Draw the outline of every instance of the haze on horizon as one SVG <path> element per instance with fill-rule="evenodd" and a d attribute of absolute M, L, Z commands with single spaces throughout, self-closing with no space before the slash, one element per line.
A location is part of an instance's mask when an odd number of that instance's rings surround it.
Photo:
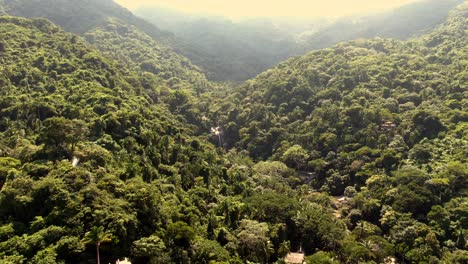
<path fill-rule="evenodd" d="M 147 6 L 156 6 L 173 9 L 188 13 L 219 15 L 233 18 L 250 17 L 335 17 L 370 13 L 382 11 L 398 7 L 418 0 L 317 0 L 289 0 L 287 1 L 255 0 L 158 0 L 114 0 L 128 9 L 133 10 Z"/>

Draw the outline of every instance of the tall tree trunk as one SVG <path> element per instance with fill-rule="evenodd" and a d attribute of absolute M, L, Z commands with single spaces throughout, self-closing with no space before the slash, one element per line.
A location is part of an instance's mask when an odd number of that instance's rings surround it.
<path fill-rule="evenodd" d="M 99 248 L 99 244 L 98 242 L 96 247 L 97 251 L 97 264 L 100 264 L 100 257 Z"/>

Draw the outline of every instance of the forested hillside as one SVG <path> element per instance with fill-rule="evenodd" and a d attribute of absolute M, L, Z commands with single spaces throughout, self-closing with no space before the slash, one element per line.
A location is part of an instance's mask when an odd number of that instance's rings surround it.
<path fill-rule="evenodd" d="M 131 74 L 144 75 L 146 83 L 157 83 L 162 87 L 162 80 L 168 88 L 186 88 L 196 82 L 199 90 L 208 85 L 204 76 L 199 68 L 191 64 L 189 60 L 173 51 L 169 46 L 171 36 L 166 32 L 160 30 L 155 26 L 135 16 L 127 10 L 110 0 L 84 1 L 76 1 L 62 0 L 58 1 L 42 0 L 27 1 L 23 0 L 1 0 L 0 4 L 8 14 L 18 16 L 33 18 L 40 17 L 49 19 L 66 30 L 85 36 L 87 40 L 101 51 L 106 58 L 114 59 L 120 62 L 120 67 L 132 72 Z"/>
<path fill-rule="evenodd" d="M 0 263 L 113 263 L 127 256 L 132 263 L 282 263 L 289 252 L 304 251 L 308 263 L 467 263 L 468 207 L 467 193 L 468 165 L 468 2 L 452 11 L 446 22 L 427 34 L 407 41 L 380 38 L 347 42 L 286 61 L 236 88 L 224 87 L 208 82 L 200 70 L 136 24 L 115 15 L 106 15 L 77 35 L 67 32 L 45 19 L 32 19 L 0 15 Z M 3 0 L 5 11 L 30 9 L 29 2 Z M 83 3 L 58 0 L 56 6 L 63 4 Z"/>
<path fill-rule="evenodd" d="M 454 248 L 465 249 L 466 216 L 449 213 L 459 210 L 466 211 L 467 161 L 467 92 L 468 84 L 467 67 L 468 52 L 467 47 L 468 5 L 464 4 L 452 12 L 447 22 L 426 36 L 406 42 L 382 39 L 361 40 L 340 44 L 332 48 L 316 51 L 288 61 L 248 82 L 212 109 L 211 116 L 223 129 L 223 139 L 227 147 L 245 150 L 256 160 L 270 159 L 279 161 L 296 170 L 313 189 L 335 195 L 346 195 L 352 198 L 340 214 L 345 217 L 351 231 L 370 223 L 392 246 L 400 261 L 419 263 L 438 257 L 449 248 L 447 241 L 453 242 Z M 362 247 L 349 241 L 342 245 L 344 250 L 357 253 Z M 447 217 L 445 229 L 440 227 L 441 212 Z M 355 239 L 362 242 L 369 242 L 368 238 L 357 235 Z M 365 260 L 363 255 L 357 258 L 356 262 Z"/>
<path fill-rule="evenodd" d="M 239 132 L 225 136 L 228 146 L 241 146 L 248 149 L 253 140 L 261 140 L 258 145 L 267 146 L 269 150 L 260 150 L 253 144 L 251 153 L 253 157 L 267 158 L 283 139 L 290 141 L 304 140 L 311 147 L 320 140 L 314 137 L 322 133 L 335 131 L 352 135 L 347 143 L 345 134 L 337 135 L 336 139 L 346 140 L 333 145 L 338 146 L 355 141 L 359 138 L 369 140 L 369 137 L 362 137 L 355 133 L 373 123 L 379 127 L 382 121 L 392 121 L 398 126 L 402 115 L 423 110 L 430 113 L 430 107 L 436 107 L 441 114 L 449 115 L 463 106 L 464 94 L 466 87 L 466 26 L 465 10 L 454 12 L 448 23 L 426 36 L 406 42 L 386 39 L 360 40 L 340 44 L 335 47 L 312 52 L 304 56 L 295 58 L 280 64 L 277 68 L 269 70 L 243 85 L 219 107 L 228 111 L 228 116 L 219 117 L 217 122 L 226 126 L 226 130 Z M 445 110 L 442 103 L 446 100 L 452 101 L 457 99 L 462 101 L 460 107 L 452 109 L 448 106 Z M 416 133 L 412 142 L 416 143 L 426 135 Z M 299 139 L 297 135 L 290 138 L 280 138 L 292 134 L 297 134 L 307 138 Z M 283 130 L 276 133 L 272 133 L 277 129 Z M 239 127 L 231 127 L 230 122 Z M 353 108 L 349 114 L 347 108 Z M 433 131 L 435 136 L 440 131 Z"/>
<path fill-rule="evenodd" d="M 197 82 L 204 82 L 208 85 L 205 77 L 197 67 L 193 66 L 189 60 L 175 53 L 169 48 L 163 45 L 159 45 L 155 40 L 135 27 L 127 25 L 116 19 L 110 18 L 100 25 L 84 34 L 85 39 L 100 50 L 105 56 L 113 59 L 119 62 L 122 68 L 131 70 L 133 72 L 140 72 L 151 76 L 158 81 L 165 80 L 171 88 L 187 88 Z"/>
<path fill-rule="evenodd" d="M 192 216 L 171 207 L 186 198 L 186 206 L 192 206 L 192 199 L 187 200 L 185 192 L 196 185 L 217 184 L 222 174 L 223 163 L 212 147 L 191 136 L 190 127 L 179 122 L 164 105 L 157 105 L 141 84 L 138 76 L 124 75 L 114 62 L 107 60 L 79 37 L 65 32 L 43 19 L 33 20 L 4 16 L 0 18 L 1 60 L 1 104 L 0 181 L 1 190 L 0 203 L 1 238 L 0 247 L 1 263 L 52 263 L 59 261 L 73 263 L 95 258 L 93 248 L 87 250 L 81 240 L 84 234 L 95 226 L 105 226 L 107 231 L 113 233 L 111 246 L 103 246 L 104 256 L 130 256 L 131 244 L 154 242 L 158 253 L 171 254 L 164 249 L 164 243 L 153 233 L 158 229 L 162 231 L 169 225 L 184 225 L 195 234 L 188 224 L 176 221 L 193 217 L 193 227 L 204 224 Z"/>

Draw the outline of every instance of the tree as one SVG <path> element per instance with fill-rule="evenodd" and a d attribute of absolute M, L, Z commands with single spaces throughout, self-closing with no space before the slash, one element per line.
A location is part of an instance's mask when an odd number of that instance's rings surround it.
<path fill-rule="evenodd" d="M 415 130 L 413 131 L 412 142 L 413 144 L 418 143 L 419 140 L 425 137 L 432 139 L 436 137 L 439 133 L 445 129 L 444 125 L 441 122 L 438 116 L 437 116 L 432 113 L 425 111 L 420 111 L 414 114 L 412 119 L 414 126 Z"/>
<path fill-rule="evenodd" d="M 338 142 L 338 138 L 336 134 L 327 132 L 320 135 L 319 140 L 319 146 L 322 150 L 323 153 L 328 153 L 329 151 L 333 151 L 336 147 Z"/>
<path fill-rule="evenodd" d="M 360 243 L 355 240 L 353 236 L 349 236 L 344 239 L 342 247 L 342 250 L 348 263 L 363 263 L 372 258 L 372 254 L 368 247 L 367 247 L 366 243 Z"/>
<path fill-rule="evenodd" d="M 384 168 L 387 172 L 390 172 L 391 171 L 398 165 L 399 161 L 399 157 L 397 153 L 394 150 L 390 149 L 386 149 L 378 159 L 376 159 L 377 166 Z"/>
<path fill-rule="evenodd" d="M 84 139 L 88 131 L 85 123 L 81 120 L 76 120 L 78 119 L 71 120 L 61 117 L 52 117 L 44 121 L 44 126 L 42 131 L 40 135 L 40 139 L 53 152 L 53 155 L 59 158 L 63 155 L 69 155 L 69 152 L 73 153 L 75 146 L 75 144 Z M 68 147 L 71 143 L 71 147 L 69 150 Z M 63 154 L 60 152 L 65 152 Z"/>
<path fill-rule="evenodd" d="M 326 264 L 338 264 L 339 262 L 335 260 L 334 259 L 332 254 L 323 251 L 319 251 L 308 257 L 306 259 L 306 263 Z"/>
<path fill-rule="evenodd" d="M 340 240 L 344 238 L 344 226 L 321 206 L 314 203 L 309 203 L 304 206 L 293 219 L 295 222 L 298 229 L 298 233 L 301 237 L 302 246 L 306 253 L 310 253 L 316 248 L 335 250 Z"/>
<path fill-rule="evenodd" d="M 95 226 L 91 228 L 91 230 L 86 233 L 82 241 L 82 243 L 87 244 L 95 244 L 96 246 L 97 258 L 97 263 L 100 264 L 100 245 L 103 243 L 108 243 L 112 241 L 112 234 L 106 231 L 105 231 L 103 226 L 97 227 Z"/>
<path fill-rule="evenodd" d="M 201 239 L 194 242 L 193 248 L 194 252 L 193 261 L 196 263 L 201 263 L 205 264 L 216 262 L 225 262 L 230 260 L 229 252 L 215 241 L 209 240 L 201 240 Z"/>
<path fill-rule="evenodd" d="M 432 192 L 427 187 L 425 184 L 429 177 L 424 172 L 412 167 L 405 167 L 396 172 L 394 182 L 399 185 L 391 192 L 389 192 L 385 198 L 391 201 L 393 209 L 402 212 L 411 212 L 414 216 L 427 214 L 434 202 L 435 198 Z"/>
<path fill-rule="evenodd" d="M 155 235 L 150 235 L 152 236 L 142 238 L 132 243 L 131 251 L 134 256 L 140 259 L 141 262 L 148 263 L 169 263 L 170 259 L 166 252 L 166 247 L 163 241 L 159 237 Z"/>
<path fill-rule="evenodd" d="M 239 243 L 239 254 L 249 260 L 254 262 L 267 263 L 269 259 L 272 252 L 272 245 L 268 235 L 269 229 L 267 223 L 259 222 L 253 220 L 249 220 L 245 219 L 241 221 L 240 226 L 237 231 L 237 236 Z"/>
<path fill-rule="evenodd" d="M 431 149 L 429 144 L 417 144 L 410 150 L 409 154 L 409 158 L 414 160 L 419 165 L 428 163 L 432 157 L 431 151 L 432 152 L 433 150 Z"/>
<path fill-rule="evenodd" d="M 7 179 L 8 175 L 14 173 L 19 166 L 21 165 L 21 161 L 12 158 L 6 157 L 0 157 L 0 190 Z"/>
<path fill-rule="evenodd" d="M 195 233 L 192 227 L 191 227 L 186 223 L 181 221 L 177 221 L 179 222 L 172 223 L 168 225 L 167 230 L 167 235 L 175 244 L 176 245 L 184 248 L 188 248 L 195 237 Z"/>
<path fill-rule="evenodd" d="M 257 193 L 252 196 L 245 199 L 245 203 L 247 204 L 248 208 L 251 212 L 251 216 L 255 219 L 272 223 L 285 223 L 289 220 L 295 215 L 297 209 L 299 204 L 295 199 L 279 193 L 272 191 L 266 191 L 262 193 Z"/>
<path fill-rule="evenodd" d="M 292 168 L 299 169 L 303 168 L 307 163 L 309 156 L 305 150 L 299 145 L 295 145 L 286 150 L 286 151 L 282 156 L 281 158 L 283 162 L 287 165 Z"/>

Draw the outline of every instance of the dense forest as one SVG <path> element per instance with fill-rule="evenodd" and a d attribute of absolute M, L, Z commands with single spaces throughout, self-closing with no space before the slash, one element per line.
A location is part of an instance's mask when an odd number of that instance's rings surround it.
<path fill-rule="evenodd" d="M 133 263 L 284 263 L 288 252 L 304 252 L 308 263 L 468 263 L 468 207 L 468 5 L 466 1 L 450 11 L 449 18 L 428 33 L 406 40 L 376 38 L 350 41 L 290 59 L 246 82 L 234 87 L 208 81 L 202 70 L 171 46 L 176 37 L 136 17 L 110 0 L 83 1 L 1 0 L 0 5 L 0 194 L 0 263 L 113 263 L 126 257 Z"/>

